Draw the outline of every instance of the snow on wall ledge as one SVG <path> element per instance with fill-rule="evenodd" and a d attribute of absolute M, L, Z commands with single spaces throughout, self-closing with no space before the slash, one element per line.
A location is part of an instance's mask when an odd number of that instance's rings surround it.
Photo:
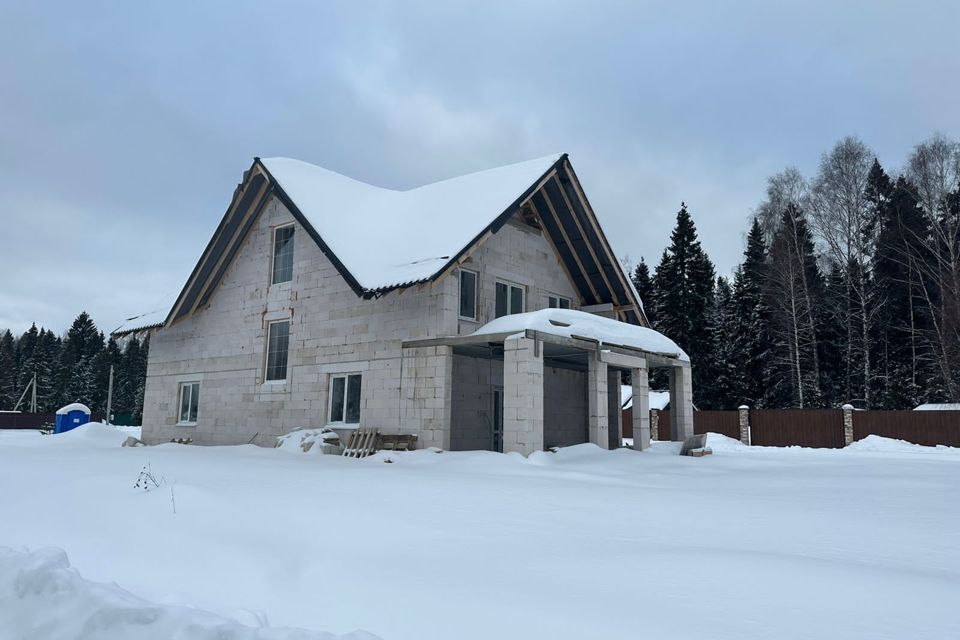
<path fill-rule="evenodd" d="M 70 638 L 95 638 L 99 640 L 168 640 L 175 637 L 197 640 L 376 640 L 375 636 L 362 631 L 342 636 L 320 631 L 273 627 L 250 627 L 206 611 L 187 607 L 151 604 L 115 585 L 88 581 L 72 568 L 65 552 L 57 548 L 47 548 L 27 553 L 0 546 L 0 627 L 5 637 L 50 640 Z"/>
<path fill-rule="evenodd" d="M 482 326 L 471 335 L 478 336 L 509 333 L 520 333 L 528 329 L 547 334 L 565 337 L 581 337 L 595 339 L 605 344 L 630 347 L 654 354 L 662 355 L 689 362 L 689 357 L 674 341 L 655 330 L 625 323 L 582 311 L 561 309 L 544 309 L 538 311 L 502 316 Z"/>

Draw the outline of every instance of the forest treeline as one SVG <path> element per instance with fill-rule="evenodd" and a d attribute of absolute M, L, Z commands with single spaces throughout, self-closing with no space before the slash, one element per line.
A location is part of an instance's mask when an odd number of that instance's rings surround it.
<path fill-rule="evenodd" d="M 51 412 L 71 402 L 82 402 L 95 412 L 106 411 L 110 366 L 114 367 L 114 378 L 111 414 L 131 416 L 133 423 L 138 424 L 142 415 L 149 337 L 128 336 L 119 341 L 105 337 L 86 312 L 81 312 L 64 336 L 59 336 L 51 330 L 32 326 L 20 336 L 14 336 L 9 329 L 0 333 L 0 410 L 12 410 L 36 374 L 37 412 Z M 27 411 L 32 393 L 28 393 L 19 410 Z"/>
<path fill-rule="evenodd" d="M 848 136 L 822 155 L 816 175 L 807 177 L 793 167 L 769 178 L 766 196 L 750 217 L 743 260 L 730 278 L 719 276 L 701 245 L 690 212 L 682 205 L 670 241 L 652 275 L 643 258 L 631 273 L 652 325 L 675 340 L 692 358 L 695 402 L 700 409 L 733 408 L 743 404 L 759 408 L 828 407 L 849 402 L 861 408 L 899 409 L 933 401 L 960 401 L 960 144 L 939 134 L 917 145 L 899 171 L 887 171 L 864 141 Z M 665 385 L 663 378 L 654 376 L 654 384 Z"/>

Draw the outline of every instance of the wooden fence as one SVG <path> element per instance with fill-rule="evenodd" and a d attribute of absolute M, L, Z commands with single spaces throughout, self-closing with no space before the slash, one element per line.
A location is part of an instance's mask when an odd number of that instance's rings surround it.
<path fill-rule="evenodd" d="M 28 429 L 53 428 L 56 422 L 56 413 L 26 413 L 0 412 L 0 429 Z M 102 421 L 102 414 L 95 411 L 91 416 L 91 421 Z"/>
<path fill-rule="evenodd" d="M 853 420 L 853 440 L 862 439 L 872 434 L 884 437 L 906 440 L 918 444 L 930 446 L 941 445 L 960 447 L 960 411 L 854 411 L 852 416 Z"/>
<path fill-rule="evenodd" d="M 768 409 L 766 410 L 750 410 L 749 417 L 751 436 L 751 444 L 759 446 L 798 446 L 820 448 L 841 448 L 845 446 L 843 420 L 843 411 L 839 409 L 809 410 L 805 409 L 790 409 L 784 410 Z"/>
<path fill-rule="evenodd" d="M 749 409 L 750 444 L 760 446 L 799 446 L 817 448 L 841 448 L 846 445 L 843 409 Z M 872 410 L 868 411 L 852 411 L 853 441 L 862 439 L 872 434 L 927 446 L 944 445 L 960 448 L 960 411 L 895 411 Z M 720 433 L 739 440 L 739 411 L 698 411 L 694 410 L 694 433 L 699 434 L 709 432 Z M 658 411 L 658 440 L 672 440 L 669 410 Z"/>

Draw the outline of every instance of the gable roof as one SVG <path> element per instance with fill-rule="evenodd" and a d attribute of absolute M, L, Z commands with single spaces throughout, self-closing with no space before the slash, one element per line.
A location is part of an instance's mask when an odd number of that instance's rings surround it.
<path fill-rule="evenodd" d="M 237 189 L 226 213 L 163 324 L 169 324 L 206 304 L 270 197 L 278 197 L 359 296 L 375 297 L 390 291 L 438 279 L 457 265 L 462 256 L 504 225 L 511 216 L 522 211 L 542 223 L 544 233 L 587 305 L 609 304 L 619 317 L 632 324 L 647 324 L 637 292 L 617 260 L 564 153 L 479 172 L 400 192 L 369 185 L 311 164 L 287 158 L 256 159 Z"/>

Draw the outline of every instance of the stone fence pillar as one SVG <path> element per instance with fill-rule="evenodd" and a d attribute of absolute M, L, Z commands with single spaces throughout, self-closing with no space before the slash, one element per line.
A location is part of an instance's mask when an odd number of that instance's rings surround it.
<path fill-rule="evenodd" d="M 853 443 L 853 418 L 852 418 L 854 407 L 850 404 L 845 404 L 842 406 L 843 414 L 843 425 L 845 446 Z"/>
<path fill-rule="evenodd" d="M 650 409 L 650 423 L 651 439 L 655 441 L 659 439 L 659 431 L 658 427 L 659 423 L 659 409 Z"/>
<path fill-rule="evenodd" d="M 746 405 L 742 405 L 738 407 L 739 417 L 739 421 L 740 441 L 744 444 L 749 446 L 751 443 L 751 436 L 749 420 L 749 407 Z"/>

